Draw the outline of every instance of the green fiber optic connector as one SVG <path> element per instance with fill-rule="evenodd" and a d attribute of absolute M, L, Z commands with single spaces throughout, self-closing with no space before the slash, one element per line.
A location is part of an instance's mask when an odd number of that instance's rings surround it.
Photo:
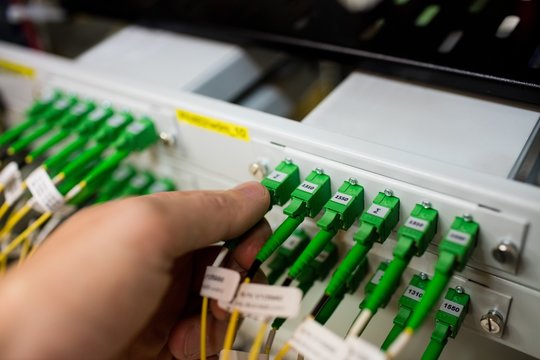
<path fill-rule="evenodd" d="M 260 182 L 266 187 L 270 193 L 271 197 L 271 204 L 282 206 L 288 201 L 292 192 L 300 183 L 299 167 L 288 160 L 283 161 L 276 167 L 274 171 Z"/>
<path fill-rule="evenodd" d="M 310 173 L 302 183 L 298 185 L 291 195 L 291 203 L 282 211 L 288 216 L 285 220 L 275 231 L 258 253 L 252 267 L 248 273 L 249 278 L 257 268 L 274 253 L 278 248 L 293 232 L 303 221 L 306 216 L 314 217 L 320 212 L 325 202 L 327 202 L 331 195 L 330 178 L 319 170 L 315 170 Z"/>
<path fill-rule="evenodd" d="M 329 199 L 331 195 L 330 177 L 322 172 L 321 170 L 313 170 L 306 178 L 291 194 L 291 202 L 283 211 L 288 217 L 315 217 L 322 209 L 324 205 Z"/>
<path fill-rule="evenodd" d="M 42 155 L 71 134 L 74 127 L 91 111 L 96 107 L 92 102 L 80 102 L 72 107 L 72 108 L 59 119 L 58 124 L 60 128 L 57 132 L 29 153 L 26 158 L 27 163 L 31 163 L 35 159 Z"/>
<path fill-rule="evenodd" d="M 151 184 L 155 182 L 155 178 L 151 172 L 145 171 L 135 176 L 130 180 L 125 188 L 120 193 L 118 197 L 120 198 L 132 196 L 141 195 L 145 193 L 147 189 Z"/>
<path fill-rule="evenodd" d="M 319 256 L 318 256 L 307 266 L 305 271 L 300 275 L 298 287 L 302 292 L 304 297 L 314 284 L 316 280 L 324 280 L 329 274 L 332 269 L 336 264 L 339 256 L 337 247 L 333 242 L 329 242 L 326 246 Z M 286 320 L 285 318 L 276 318 L 272 324 L 272 328 L 276 330 L 280 328 Z"/>
<path fill-rule="evenodd" d="M 463 270 L 471 255 L 476 244 L 479 230 L 479 225 L 475 222 L 467 218 L 461 217 L 456 217 L 449 231 L 439 245 L 439 257 L 435 266 L 435 273 L 420 303 L 406 326 L 410 332 L 416 331 L 421 325 L 445 289 L 455 271 L 459 271 Z"/>
<path fill-rule="evenodd" d="M 398 303 L 399 307 L 398 312 L 393 321 L 393 327 L 386 338 L 381 347 L 385 351 L 401 332 L 402 332 L 420 300 L 421 299 L 430 280 L 425 274 L 415 274 L 409 283 L 409 284 L 400 298 Z"/>
<path fill-rule="evenodd" d="M 0 146 L 7 146 L 12 142 L 16 140 L 26 131 L 38 123 L 38 121 L 35 117 L 52 105 L 60 96 L 60 94 L 56 92 L 51 92 L 42 98 L 37 100 L 26 113 L 26 119 L 22 122 L 14 126 L 0 134 Z"/>
<path fill-rule="evenodd" d="M 389 265 L 380 283 L 370 296 L 365 299 L 364 308 L 369 310 L 374 315 L 383 304 L 387 303 L 399 284 L 402 275 L 414 255 L 419 256 L 423 255 L 428 245 L 432 240 L 436 233 L 438 217 L 438 213 L 436 210 L 424 205 L 417 204 L 414 208 L 411 214 L 400 228 L 398 232 L 398 240 L 393 252 L 393 259 Z"/>
<path fill-rule="evenodd" d="M 282 245 L 277 251 L 274 257 L 268 265 L 268 268 L 271 270 L 267 277 L 268 283 L 272 286 L 285 271 L 298 257 L 308 244 L 310 240 L 309 235 L 302 229 L 297 229 Z"/>
<path fill-rule="evenodd" d="M 96 203 L 101 203 L 115 199 L 120 192 L 135 175 L 136 175 L 137 171 L 132 165 L 126 165 L 118 168 L 113 172 L 111 177 L 108 182 L 103 185 L 98 192 Z"/>
<path fill-rule="evenodd" d="M 99 108 L 89 113 L 75 130 L 75 132 L 80 136 L 67 145 L 57 153 L 48 158 L 43 164 L 46 169 L 54 172 L 55 173 L 59 171 L 58 167 L 74 154 L 82 150 L 88 142 L 90 137 L 94 135 L 103 124 L 104 121 L 113 115 L 112 109 L 108 108 Z M 27 163 L 30 163 L 35 159 L 31 157 L 27 157 Z M 114 127 L 108 132 L 112 132 L 120 129 Z M 132 118 L 130 114 L 130 122 Z"/>
<path fill-rule="evenodd" d="M 441 254 L 445 253 L 453 255 L 455 258 L 457 271 L 462 271 L 469 260 L 476 245 L 479 231 L 479 226 L 476 222 L 457 216 L 451 226 L 450 230 L 441 242 L 439 246 L 439 253 Z"/>
<path fill-rule="evenodd" d="M 325 295 L 332 296 L 336 290 L 350 275 L 367 254 L 373 245 L 375 241 L 384 242 L 387 238 L 399 220 L 399 208 L 400 202 L 398 198 L 390 194 L 379 192 L 368 209 L 361 214 L 359 229 L 354 236 L 355 244 L 348 252 L 331 279 L 325 291 Z"/>
<path fill-rule="evenodd" d="M 380 282 L 380 281 L 384 274 L 388 266 L 389 262 L 390 261 L 382 261 L 378 266 L 376 270 L 371 277 L 364 287 L 364 300 L 360 303 L 359 307 L 362 309 L 366 298 L 370 295 Z"/>
<path fill-rule="evenodd" d="M 173 191 L 177 189 L 175 182 L 171 179 L 167 178 L 160 178 L 150 185 L 146 190 L 144 194 L 146 195 L 151 194 L 163 192 L 168 192 Z"/>
<path fill-rule="evenodd" d="M 113 145 L 118 151 L 135 152 L 143 151 L 158 141 L 159 137 L 154 122 L 149 118 L 145 117 L 128 125 L 126 129 L 122 133 L 117 141 Z"/>
<path fill-rule="evenodd" d="M 96 142 L 100 143 L 109 144 L 117 139 L 120 134 L 134 119 L 133 115 L 128 112 L 122 112 L 114 115 L 106 120 L 105 124 L 103 126 L 99 127 L 98 131 L 93 138 Z"/>
<path fill-rule="evenodd" d="M 74 105 L 78 100 L 74 97 L 65 97 L 58 100 L 48 109 L 41 115 L 39 117 L 41 123 L 29 133 L 15 142 L 8 148 L 7 153 L 11 156 L 25 149 L 36 140 L 42 137 L 53 129 L 53 122 L 59 119 L 61 115 Z"/>
<path fill-rule="evenodd" d="M 27 117 L 35 117 L 39 115 L 45 111 L 59 99 L 62 97 L 62 93 L 56 90 L 48 92 L 40 98 L 35 101 L 25 113 Z"/>
<path fill-rule="evenodd" d="M 421 359 L 424 360 L 434 360 L 438 359 L 444 348 L 447 342 L 449 337 L 455 338 L 468 311 L 470 300 L 470 296 L 461 289 L 454 289 L 450 288 L 447 293 L 440 307 L 435 316 L 435 328 L 432 333 L 430 341 Z"/>
<path fill-rule="evenodd" d="M 353 223 L 363 210 L 364 188 L 352 179 L 344 182 L 338 190 L 324 206 L 324 213 L 317 223 L 320 230 L 289 270 L 287 282 L 289 283 L 301 273 L 306 265 L 312 261 L 316 256 L 322 252 L 324 248 L 331 240 L 340 229 L 347 230 Z"/>
<path fill-rule="evenodd" d="M 316 321 L 322 325 L 326 323 L 336 310 L 347 293 L 352 294 L 357 291 L 360 284 L 367 274 L 368 272 L 368 261 L 366 257 L 362 262 L 360 266 L 355 270 L 349 280 L 337 291 L 336 295 L 329 298 L 327 302 L 323 305 L 315 317 L 315 321 Z"/>

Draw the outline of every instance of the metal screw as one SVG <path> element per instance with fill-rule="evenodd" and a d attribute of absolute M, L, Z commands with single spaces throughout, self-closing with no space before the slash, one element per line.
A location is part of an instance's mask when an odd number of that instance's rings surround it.
<path fill-rule="evenodd" d="M 421 204 L 424 208 L 429 209 L 432 207 L 432 203 L 426 200 L 425 200 L 421 202 Z"/>
<path fill-rule="evenodd" d="M 348 182 L 353 185 L 357 185 L 358 183 L 357 179 L 356 178 L 352 178 L 352 177 L 348 179 Z"/>
<path fill-rule="evenodd" d="M 480 324 L 483 330 L 488 333 L 492 335 L 496 335 L 501 334 L 503 329 L 504 323 L 503 318 L 501 314 L 495 310 L 490 310 L 480 318 Z"/>
<path fill-rule="evenodd" d="M 465 213 L 462 216 L 463 220 L 467 222 L 473 221 L 473 218 L 471 214 Z"/>
<path fill-rule="evenodd" d="M 497 261 L 502 264 L 515 262 L 518 256 L 518 251 L 515 245 L 508 239 L 505 239 L 499 243 L 492 251 L 492 255 L 495 259 Z"/>
<path fill-rule="evenodd" d="M 428 275 L 426 273 L 422 272 L 419 274 L 419 275 L 421 279 L 422 280 L 426 280 L 428 279 Z"/>
<path fill-rule="evenodd" d="M 160 132 L 159 136 L 162 143 L 167 146 L 172 146 L 176 144 L 176 140 L 175 136 L 170 133 L 166 132 Z"/>
<path fill-rule="evenodd" d="M 288 158 L 284 158 L 286 159 L 284 160 L 286 164 L 292 164 L 293 162 L 291 158 L 290 157 L 286 157 Z"/>
<path fill-rule="evenodd" d="M 385 189 L 384 190 L 384 194 L 387 196 L 393 196 L 394 193 L 392 192 L 394 191 L 388 188 L 387 188 Z"/>
<path fill-rule="evenodd" d="M 261 180 L 267 175 L 267 167 L 259 162 L 252 162 L 249 167 L 249 171 L 256 179 Z"/>
<path fill-rule="evenodd" d="M 458 294 L 463 294 L 464 292 L 464 288 L 461 286 L 456 286 L 455 289 Z"/>
<path fill-rule="evenodd" d="M 323 174 L 324 174 L 324 169 L 323 169 L 319 167 L 318 166 L 315 170 L 316 173 L 320 175 Z"/>

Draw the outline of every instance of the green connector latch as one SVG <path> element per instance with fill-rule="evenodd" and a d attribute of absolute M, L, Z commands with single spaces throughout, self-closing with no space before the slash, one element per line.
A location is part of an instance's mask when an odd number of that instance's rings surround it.
<path fill-rule="evenodd" d="M 121 132 L 133 121 L 133 117 L 130 113 L 126 112 L 121 112 L 123 113 L 116 114 L 108 119 L 102 127 L 100 127 L 94 138 L 98 143 L 109 144 L 117 139 Z"/>
<path fill-rule="evenodd" d="M 303 229 L 297 229 L 280 247 L 271 261 L 268 265 L 269 269 L 271 270 L 267 277 L 268 282 L 270 285 L 274 284 L 285 271 L 298 257 L 308 244 L 311 239 Z"/>
<path fill-rule="evenodd" d="M 76 104 L 65 114 L 59 119 L 58 124 L 61 128 L 70 129 L 76 126 L 79 122 L 79 121 L 93 110 L 95 109 L 95 104 L 89 101 L 85 101 Z"/>
<path fill-rule="evenodd" d="M 463 289 L 458 288 L 456 289 L 449 289 L 440 307 L 435 316 L 435 327 L 432 333 L 430 341 L 421 359 L 424 360 L 435 360 L 439 358 L 449 338 L 455 338 L 468 311 L 470 296 L 463 291 Z"/>
<path fill-rule="evenodd" d="M 414 243 L 415 253 L 416 256 L 421 256 L 425 251 L 437 232 L 438 214 L 437 210 L 421 204 L 417 204 L 414 208 L 410 215 L 400 228 L 398 232 L 398 239 L 407 238 Z M 397 245 L 393 252 L 395 257 L 396 253 L 400 253 Z"/>
<path fill-rule="evenodd" d="M 150 119 L 146 117 L 129 124 L 118 140 L 113 145 L 118 151 L 136 152 L 144 150 L 158 141 L 159 137 L 155 127 L 154 122 Z"/>
<path fill-rule="evenodd" d="M 455 269 L 459 271 L 463 270 L 470 257 L 477 242 L 479 227 L 478 223 L 464 218 L 465 217 L 456 217 L 451 226 L 450 230 L 441 242 L 439 246 L 439 254 L 447 253 L 455 256 L 456 265 Z"/>
<path fill-rule="evenodd" d="M 394 325 L 381 347 L 385 351 L 390 345 L 403 330 L 423 295 L 430 281 L 426 274 L 415 274 L 400 298 L 398 303 L 399 307 L 398 312 L 393 321 Z"/>
<path fill-rule="evenodd" d="M 272 205 L 276 205 L 283 206 L 289 199 L 293 191 L 300 183 L 299 167 L 289 160 L 285 160 L 280 163 L 271 174 L 270 174 L 260 182 L 270 191 Z"/>
<path fill-rule="evenodd" d="M 45 120 L 46 123 L 51 123 L 57 120 L 73 106 L 78 102 L 77 98 L 73 96 L 63 97 L 59 98 L 48 108 L 39 116 L 39 118 Z"/>
<path fill-rule="evenodd" d="M 324 206 L 324 213 L 320 220 L 317 223 L 318 227 L 325 231 L 336 232 L 341 229 L 346 230 L 351 226 L 364 209 L 364 190 L 362 186 L 357 184 L 356 180 L 351 179 L 344 182 L 338 190 Z"/>
<path fill-rule="evenodd" d="M 30 108 L 26 112 L 26 116 L 30 117 L 34 117 L 39 115 L 46 110 L 58 100 L 62 96 L 61 92 L 57 91 L 50 91 L 42 97 L 34 102 Z"/>
<path fill-rule="evenodd" d="M 367 210 L 363 212 L 360 218 L 360 224 L 359 229 L 353 237 L 356 242 L 372 247 L 373 241 L 384 242 L 390 234 L 393 228 L 395 227 L 399 220 L 399 208 L 400 202 L 398 198 L 390 194 L 379 192 L 373 201 L 372 205 Z"/>
<path fill-rule="evenodd" d="M 155 179 L 151 172 L 145 171 L 133 177 L 128 183 L 125 189 L 119 194 L 118 198 L 140 195 L 144 194 L 149 186 L 154 183 Z"/>
<path fill-rule="evenodd" d="M 323 206 L 329 199 L 331 195 L 330 177 L 326 175 L 320 170 L 313 170 L 306 178 L 291 194 L 291 203 L 285 208 L 283 212 L 290 217 L 306 217 L 304 216 L 315 217 L 320 212 Z"/>
<path fill-rule="evenodd" d="M 79 124 L 75 130 L 75 132 L 82 136 L 89 136 L 94 134 L 101 127 L 105 120 L 111 117 L 114 113 L 111 107 L 98 107 L 85 116 L 84 120 Z"/>
<path fill-rule="evenodd" d="M 151 194 L 165 192 L 175 191 L 177 188 L 175 183 L 172 179 L 166 178 L 162 178 L 157 180 L 148 187 L 144 194 Z"/>
<path fill-rule="evenodd" d="M 109 181 L 102 186 L 98 193 L 97 203 L 102 203 L 116 198 L 121 191 L 127 184 L 137 173 L 136 169 L 130 165 L 126 165 L 118 168 L 114 171 Z"/>
<path fill-rule="evenodd" d="M 382 261 L 378 266 L 376 270 L 364 287 L 364 298 L 360 304 L 359 307 L 360 309 L 364 308 L 364 304 L 366 300 L 366 299 L 373 291 L 379 283 L 386 270 L 388 266 L 389 261 Z"/>

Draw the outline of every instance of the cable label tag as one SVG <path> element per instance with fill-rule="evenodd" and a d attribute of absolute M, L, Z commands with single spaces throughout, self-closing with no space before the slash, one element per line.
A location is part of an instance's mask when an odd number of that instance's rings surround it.
<path fill-rule="evenodd" d="M 288 175 L 285 173 L 275 170 L 272 173 L 267 176 L 267 179 L 275 181 L 280 183 L 284 181 L 287 177 Z"/>
<path fill-rule="evenodd" d="M 340 192 L 336 192 L 331 199 L 331 201 L 344 205 L 348 205 L 352 199 L 352 196 Z"/>
<path fill-rule="evenodd" d="M 300 190 L 308 193 L 312 193 L 317 189 L 319 185 L 312 183 L 308 181 L 305 181 L 299 185 L 298 188 Z"/>
<path fill-rule="evenodd" d="M 282 247 L 288 250 L 292 250 L 296 249 L 299 244 L 300 244 L 302 240 L 299 236 L 292 234 L 282 245 Z"/>
<path fill-rule="evenodd" d="M 471 235 L 468 234 L 460 231 L 454 230 L 450 230 L 446 236 L 446 240 L 450 241 L 459 245 L 461 245 L 466 246 L 471 238 Z"/>
<path fill-rule="evenodd" d="M 64 198 L 60 192 L 57 189 L 55 185 L 44 168 L 38 168 L 27 177 L 26 182 L 28 189 L 36 202 L 35 210 L 42 212 L 54 212 L 60 209 L 64 204 Z"/>
<path fill-rule="evenodd" d="M 105 108 L 98 108 L 90 113 L 88 116 L 88 120 L 92 122 L 96 122 L 101 120 L 106 114 L 106 112 Z"/>
<path fill-rule="evenodd" d="M 378 348 L 366 341 L 360 338 L 353 337 L 345 339 L 348 349 L 348 359 L 365 360 L 385 360 L 386 356 Z"/>
<path fill-rule="evenodd" d="M 4 193 L 5 203 L 10 206 L 22 195 L 24 191 L 22 185 L 22 175 L 20 171 L 19 166 L 14 162 L 9 162 L 0 173 L 0 182 L 4 187 Z"/>
<path fill-rule="evenodd" d="M 248 142 L 250 141 L 249 129 L 248 128 L 234 123 L 213 118 L 201 115 L 181 109 L 176 109 L 176 115 L 178 122 L 186 123 L 192 126 L 219 134 L 225 136 Z"/>
<path fill-rule="evenodd" d="M 366 213 L 382 218 L 385 218 L 390 209 L 386 207 L 376 204 L 372 204 L 368 210 L 367 209 Z"/>
<path fill-rule="evenodd" d="M 429 223 L 425 220 L 411 216 L 405 221 L 404 226 L 409 228 L 423 232 L 427 227 Z"/>
<path fill-rule="evenodd" d="M 296 317 L 300 310 L 300 304 L 302 297 L 302 292 L 297 288 L 266 285 L 249 283 L 241 285 L 233 302 L 229 303 L 222 301 L 218 302 L 219 306 L 229 311 L 235 308 L 245 315 L 250 315 L 256 318 L 279 317 Z"/>
<path fill-rule="evenodd" d="M 325 327 L 322 326 L 312 319 L 307 319 L 296 329 L 290 342 L 291 346 L 307 359 L 314 360 L 325 360 L 329 359 L 336 360 L 344 360 L 348 358 L 347 356 L 348 350 L 343 341 L 339 336 L 335 334 Z"/>
<path fill-rule="evenodd" d="M 220 267 L 208 266 L 206 270 L 200 293 L 201 296 L 228 302 L 232 300 L 236 292 L 236 290 L 240 282 L 241 278 L 240 274 L 236 271 Z"/>
<path fill-rule="evenodd" d="M 371 283 L 375 285 L 378 285 L 381 279 L 384 274 L 384 271 L 379 269 L 379 270 L 376 271 L 372 278 L 370 282 Z"/>
<path fill-rule="evenodd" d="M 445 299 L 441 305 L 439 309 L 439 310 L 447 313 L 453 316 L 459 317 L 459 316 L 463 310 L 463 305 L 460 304 L 452 301 L 448 300 Z"/>
<path fill-rule="evenodd" d="M 424 294 L 424 290 L 418 287 L 411 285 L 409 285 L 406 289 L 404 293 L 404 296 L 416 301 L 420 301 Z"/>

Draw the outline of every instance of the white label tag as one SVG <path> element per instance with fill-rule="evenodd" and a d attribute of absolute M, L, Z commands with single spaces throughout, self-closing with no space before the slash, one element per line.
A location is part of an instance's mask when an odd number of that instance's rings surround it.
<path fill-rule="evenodd" d="M 134 135 L 136 135 L 142 132 L 145 128 L 144 124 L 143 124 L 139 122 L 135 122 L 137 123 L 132 123 L 132 124 L 128 126 L 127 131 L 128 132 Z"/>
<path fill-rule="evenodd" d="M 385 354 L 376 347 L 368 342 L 360 338 L 351 337 L 346 339 L 345 342 L 348 348 L 348 359 L 363 360 L 385 360 L 386 358 Z"/>
<path fill-rule="evenodd" d="M 470 235 L 466 233 L 455 230 L 450 230 L 447 235 L 446 239 L 457 244 L 465 246 L 467 245 L 470 239 Z"/>
<path fill-rule="evenodd" d="M 205 276 L 201 288 L 200 295 L 213 299 L 225 301 L 232 301 L 241 278 L 240 274 L 236 271 L 229 269 L 219 267 L 207 266 Z"/>
<path fill-rule="evenodd" d="M 373 276 L 370 282 L 375 285 L 379 284 L 379 283 L 381 279 L 384 274 L 384 271 L 379 269 L 376 272 Z"/>
<path fill-rule="evenodd" d="M 272 180 L 280 183 L 282 182 L 286 179 L 288 175 L 285 173 L 275 170 L 274 171 L 266 177 L 270 180 Z"/>
<path fill-rule="evenodd" d="M 352 199 L 352 196 L 340 192 L 336 192 L 331 199 L 331 201 L 344 205 L 348 205 Z"/>
<path fill-rule="evenodd" d="M 424 294 L 424 290 L 415 286 L 411 285 L 409 285 L 406 289 L 404 293 L 405 296 L 416 301 L 420 301 Z"/>
<path fill-rule="evenodd" d="M 93 122 L 100 120 L 106 113 L 105 109 L 103 108 L 98 108 L 90 113 L 88 117 L 89 120 Z"/>
<path fill-rule="evenodd" d="M 367 209 L 367 213 L 378 217 L 383 218 L 386 216 L 390 209 L 386 207 L 375 204 L 372 204 L 368 210 Z"/>
<path fill-rule="evenodd" d="M 78 116 L 85 112 L 87 109 L 87 105 L 85 104 L 77 104 L 73 109 L 72 107 L 71 114 L 77 116 Z"/>
<path fill-rule="evenodd" d="M 47 173 L 43 168 L 38 168 L 29 175 L 26 180 L 27 186 L 38 206 L 37 210 L 43 212 L 47 211 L 54 212 L 62 207 L 64 203 L 64 198 L 61 193 L 60 193 Z"/>
<path fill-rule="evenodd" d="M 233 308 L 238 309 L 242 314 L 265 318 L 268 317 L 296 317 L 299 311 L 302 293 L 298 288 L 265 285 L 259 284 L 242 284 L 233 302 L 229 303 L 222 301 L 218 302 L 219 306 L 230 311 Z"/>
<path fill-rule="evenodd" d="M 222 350 L 219 355 L 219 359 L 223 359 L 225 358 L 224 353 L 227 351 L 229 352 L 229 356 L 228 359 L 231 360 L 248 360 L 249 358 L 249 352 L 239 351 L 234 350 Z M 270 356 L 263 354 L 259 354 L 257 358 L 257 360 L 268 360 Z"/>
<path fill-rule="evenodd" d="M 291 235 L 282 245 L 282 247 L 289 250 L 293 250 L 297 248 L 297 246 L 301 243 L 302 239 L 299 236 L 295 235 Z"/>
<path fill-rule="evenodd" d="M 305 181 L 297 187 L 299 188 L 297 189 L 304 191 L 304 192 L 313 193 L 318 187 L 318 185 L 310 182 L 309 181 Z"/>
<path fill-rule="evenodd" d="M 22 195 L 24 191 L 22 187 L 22 176 L 18 166 L 16 162 L 9 162 L 0 173 L 0 183 L 4 185 L 4 195 L 5 201 L 7 205 L 12 205 Z"/>
<path fill-rule="evenodd" d="M 326 251 L 324 251 L 320 253 L 314 260 L 318 262 L 319 263 L 323 263 L 328 259 L 329 255 L 330 254 Z"/>
<path fill-rule="evenodd" d="M 425 220 L 410 216 L 406 221 L 404 225 L 405 226 L 409 228 L 423 232 L 427 227 L 429 223 Z"/>
<path fill-rule="evenodd" d="M 322 326 L 312 319 L 307 319 L 296 329 L 290 342 L 291 346 L 307 359 L 314 360 L 326 360 L 330 359 L 335 360 L 343 360 L 347 359 L 348 350 L 343 341 L 339 336 L 335 334 L 325 327 Z"/>
<path fill-rule="evenodd" d="M 126 121 L 126 118 L 123 116 L 118 114 L 112 117 L 107 121 L 107 125 L 111 127 L 116 128 L 123 125 Z"/>
<path fill-rule="evenodd" d="M 463 305 L 460 304 L 452 301 L 448 300 L 445 299 L 441 305 L 439 309 L 440 310 L 457 317 L 460 315 L 463 310 Z"/>

